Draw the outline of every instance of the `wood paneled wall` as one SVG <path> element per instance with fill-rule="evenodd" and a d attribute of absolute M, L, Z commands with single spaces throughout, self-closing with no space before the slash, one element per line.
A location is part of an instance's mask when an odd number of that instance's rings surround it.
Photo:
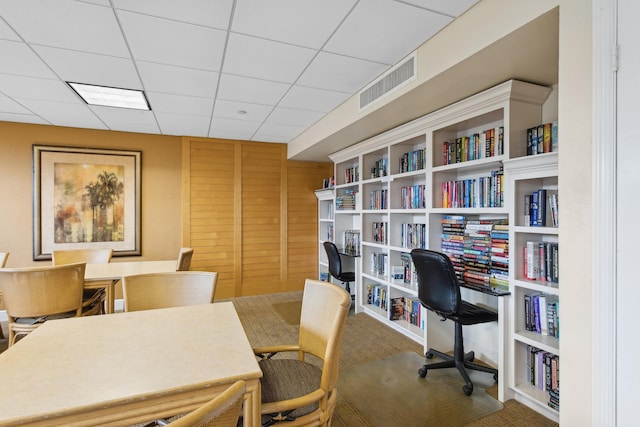
<path fill-rule="evenodd" d="M 332 163 L 299 162 L 286 160 L 286 144 L 260 143 L 256 142 L 183 138 L 183 245 L 195 248 L 191 269 L 219 272 L 216 299 L 303 289 L 304 278 L 317 278 L 317 202 L 313 191 L 321 186 L 322 179 L 330 176 L 333 170 Z"/>

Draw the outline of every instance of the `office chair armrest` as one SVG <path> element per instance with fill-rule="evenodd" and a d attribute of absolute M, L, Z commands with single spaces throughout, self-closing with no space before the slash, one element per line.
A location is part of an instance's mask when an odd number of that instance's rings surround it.
<path fill-rule="evenodd" d="M 317 389 L 310 393 L 302 396 L 291 399 L 276 402 L 266 403 L 262 403 L 261 410 L 261 414 L 279 414 L 286 411 L 290 411 L 317 402 L 326 394 L 322 389 Z"/>
<path fill-rule="evenodd" d="M 269 359 L 276 354 L 280 352 L 296 352 L 300 351 L 299 345 L 295 344 L 288 345 L 282 345 L 270 346 L 254 348 L 253 350 L 254 354 L 262 359 Z"/>

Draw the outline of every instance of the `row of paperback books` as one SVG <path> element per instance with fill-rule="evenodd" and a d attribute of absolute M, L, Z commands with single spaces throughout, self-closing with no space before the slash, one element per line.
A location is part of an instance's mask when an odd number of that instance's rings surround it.
<path fill-rule="evenodd" d="M 371 233 L 372 241 L 376 243 L 387 244 L 388 240 L 388 222 L 372 222 L 371 227 Z"/>
<path fill-rule="evenodd" d="M 422 317 L 421 304 L 418 299 L 401 296 L 402 297 L 394 297 L 390 298 L 389 320 L 403 320 L 411 324 L 424 329 L 424 320 Z"/>
<path fill-rule="evenodd" d="M 460 137 L 447 141 L 443 142 L 443 164 L 445 165 L 501 155 L 504 153 L 504 128 L 501 126 L 496 128 L 488 129 L 482 132 L 473 134 L 468 136 Z"/>
<path fill-rule="evenodd" d="M 509 260 L 509 244 L 508 225 L 506 219 L 470 219 L 463 215 L 444 215 L 442 219 L 442 229 L 441 242 L 442 252 L 448 255 L 451 260 L 458 279 L 463 284 L 471 286 L 490 287 L 508 291 L 509 286 L 508 278 Z"/>
<path fill-rule="evenodd" d="M 558 227 L 558 196 L 557 191 L 553 191 L 544 189 L 540 189 L 524 196 L 524 225 L 529 226 L 547 226 L 547 221 L 549 217 L 551 220 L 550 224 L 554 227 Z"/>
<path fill-rule="evenodd" d="M 417 290 L 417 275 L 414 264 L 413 264 L 410 253 L 406 253 L 402 252 L 400 256 L 402 270 L 401 277 L 402 278 L 398 277 L 398 280 L 402 280 L 405 286 L 409 287 L 410 289 Z"/>
<path fill-rule="evenodd" d="M 402 223 L 401 226 L 401 246 L 408 249 L 419 248 L 426 248 L 426 225 L 419 223 Z"/>
<path fill-rule="evenodd" d="M 399 172 L 401 173 L 414 171 L 424 169 L 426 166 L 426 162 L 425 149 L 419 149 L 404 154 L 399 160 Z"/>
<path fill-rule="evenodd" d="M 443 208 L 465 208 L 504 207 L 504 179 L 502 166 L 500 169 L 492 171 L 489 176 L 484 176 L 470 179 L 446 181 L 442 182 L 441 187 L 441 202 Z"/>
<path fill-rule="evenodd" d="M 425 208 L 426 204 L 426 186 L 421 184 L 416 185 L 403 187 L 401 189 L 401 209 L 416 209 Z"/>
<path fill-rule="evenodd" d="M 367 304 L 375 306 L 387 312 L 387 287 L 382 285 L 374 284 L 367 284 Z"/>
<path fill-rule="evenodd" d="M 355 166 L 351 168 L 347 168 L 344 173 L 345 184 L 346 183 L 351 183 L 358 182 L 359 180 L 359 166 Z"/>
<path fill-rule="evenodd" d="M 374 163 L 370 170 L 370 178 L 377 178 L 382 177 L 387 175 L 387 160 L 386 158 L 382 158 Z"/>
<path fill-rule="evenodd" d="M 373 252 L 370 259 L 371 265 L 370 271 L 372 275 L 387 276 L 388 268 L 388 255 L 385 253 L 377 253 Z"/>
<path fill-rule="evenodd" d="M 370 198 L 369 209 L 376 210 L 387 209 L 388 205 L 388 189 L 383 189 L 370 192 Z"/>
<path fill-rule="evenodd" d="M 559 338 L 560 334 L 559 327 L 560 326 L 558 313 L 559 305 L 558 296 L 541 293 L 524 294 L 524 303 L 525 329 L 543 335 Z"/>
<path fill-rule="evenodd" d="M 552 121 L 554 122 L 541 124 L 527 129 L 527 155 L 533 155 L 558 151 L 558 121 Z"/>
<path fill-rule="evenodd" d="M 559 373 L 560 369 L 559 356 L 549 352 L 544 351 L 535 347 L 527 345 L 527 379 L 529 383 L 541 390 L 546 390 L 549 394 L 548 406 L 558 410 L 560 409 L 560 378 Z"/>
<path fill-rule="evenodd" d="M 335 185 L 335 181 L 334 176 L 330 176 L 332 177 L 324 179 L 323 178 L 322 189 L 329 189 L 334 187 Z"/>
<path fill-rule="evenodd" d="M 559 283 L 559 252 L 558 243 L 554 242 L 532 241 L 527 241 L 523 249 L 523 275 L 526 280 L 536 280 L 544 282 L 555 283 Z"/>

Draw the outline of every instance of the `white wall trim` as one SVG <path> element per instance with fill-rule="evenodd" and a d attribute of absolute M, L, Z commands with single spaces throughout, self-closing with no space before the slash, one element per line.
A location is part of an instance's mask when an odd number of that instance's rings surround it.
<path fill-rule="evenodd" d="M 592 326 L 593 364 L 591 372 L 593 376 L 592 393 L 592 420 L 594 426 L 616 426 L 616 335 L 616 295 L 617 291 L 616 270 L 616 177 L 617 173 L 616 154 L 617 139 L 616 128 L 617 121 L 616 102 L 617 32 L 617 0 L 593 0 L 593 9 L 593 162 L 592 233 L 593 237 L 592 294 Z"/>

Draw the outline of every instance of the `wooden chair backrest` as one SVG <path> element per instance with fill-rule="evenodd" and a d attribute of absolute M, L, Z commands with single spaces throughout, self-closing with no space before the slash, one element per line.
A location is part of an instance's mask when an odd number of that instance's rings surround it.
<path fill-rule="evenodd" d="M 244 380 L 239 380 L 215 398 L 204 404 L 200 407 L 168 424 L 171 427 L 203 427 L 207 426 L 224 427 L 236 427 L 241 413 L 246 386 Z"/>
<path fill-rule="evenodd" d="M 302 351 L 313 354 L 323 360 L 321 387 L 325 390 L 331 390 L 337 385 L 338 377 L 340 353 L 346 320 L 351 304 L 351 297 L 345 290 L 335 285 L 323 281 L 306 279 L 303 295 L 299 334 L 299 344 Z"/>
<path fill-rule="evenodd" d="M 60 266 L 18 268 L 0 269 L 0 290 L 3 294 L 8 316 L 13 318 L 28 317 L 35 317 L 75 311 L 77 316 L 82 315 L 82 302 L 85 268 L 85 262 Z"/>
<path fill-rule="evenodd" d="M 214 298 L 218 272 L 180 271 L 181 272 L 155 273 L 125 276 L 122 281 L 125 311 L 133 311 L 212 303 Z"/>
<path fill-rule="evenodd" d="M 176 269 L 176 271 L 189 271 L 190 269 L 191 262 L 194 251 L 192 248 L 181 248 L 179 252 Z"/>
<path fill-rule="evenodd" d="M 9 253 L 10 252 L 0 252 L 0 268 L 4 268 L 6 265 L 8 259 Z"/>
<path fill-rule="evenodd" d="M 97 248 L 93 248 L 90 249 L 53 250 L 52 254 L 52 261 L 53 265 L 60 265 L 83 262 L 86 263 L 99 264 L 110 263 L 113 253 L 113 249 Z"/>

